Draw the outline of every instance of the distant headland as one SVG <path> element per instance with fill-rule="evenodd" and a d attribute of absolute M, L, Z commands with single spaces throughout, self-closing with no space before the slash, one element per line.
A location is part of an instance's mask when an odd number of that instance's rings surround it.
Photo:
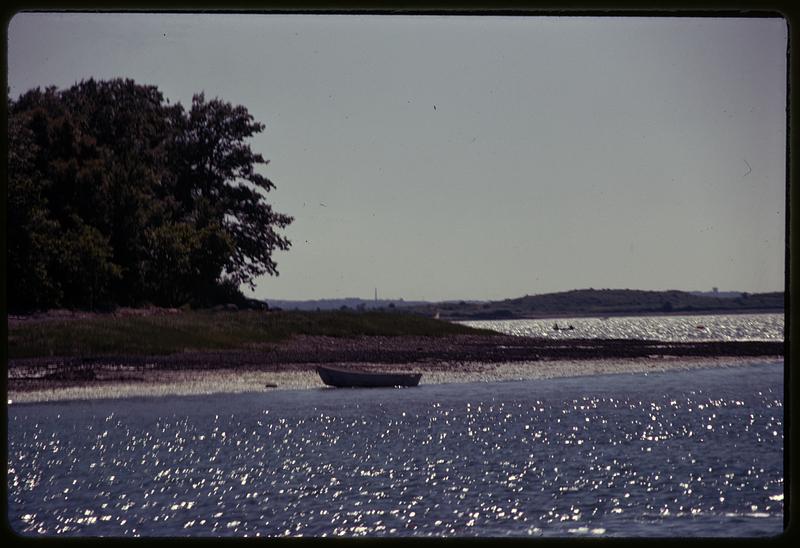
<path fill-rule="evenodd" d="M 343 299 L 299 300 L 294 301 L 265 299 L 269 306 L 286 310 L 367 310 L 384 309 L 437 317 L 448 320 L 514 319 L 564 317 L 636 315 L 651 314 L 696 314 L 782 312 L 784 308 L 784 292 L 751 293 L 743 292 L 691 292 L 675 290 L 655 291 L 624 289 L 588 289 L 533 295 L 494 301 L 479 301 L 467 300 L 438 302 L 393 300 L 375 300 L 352 298 Z"/>

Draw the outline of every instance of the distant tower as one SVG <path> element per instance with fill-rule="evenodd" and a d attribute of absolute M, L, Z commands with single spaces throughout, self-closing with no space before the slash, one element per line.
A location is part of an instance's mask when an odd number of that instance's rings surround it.
<path fill-rule="evenodd" d="M 713 287 L 712 290 L 713 293 L 716 294 L 718 293 L 718 287 Z"/>
<path fill-rule="evenodd" d="M 378 298 L 377 295 L 377 288 L 375 288 L 374 296 L 375 304 L 377 305 Z"/>

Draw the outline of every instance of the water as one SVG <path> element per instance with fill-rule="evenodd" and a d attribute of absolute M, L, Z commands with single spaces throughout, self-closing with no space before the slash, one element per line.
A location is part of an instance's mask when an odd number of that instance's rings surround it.
<path fill-rule="evenodd" d="M 779 534 L 783 527 L 783 367 L 779 363 L 677 372 L 492 383 L 426 385 L 412 389 L 325 389 L 248 394 L 11 405 L 8 409 L 8 513 L 12 528 L 25 536 L 340 536 L 762 536 Z"/>
<path fill-rule="evenodd" d="M 596 318 L 577 318 L 467 321 L 459 322 L 469 326 L 492 329 L 509 335 L 555 338 L 605 338 L 646 339 L 666 341 L 784 341 L 784 314 L 767 314 L 699 315 L 679 316 L 647 316 Z M 574 330 L 553 330 L 554 323 L 562 327 L 573 325 Z"/>

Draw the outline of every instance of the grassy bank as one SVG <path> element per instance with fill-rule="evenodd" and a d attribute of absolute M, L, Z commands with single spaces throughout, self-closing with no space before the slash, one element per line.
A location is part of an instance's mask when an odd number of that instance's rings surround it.
<path fill-rule="evenodd" d="M 159 355 L 191 351 L 245 349 L 277 343 L 296 335 L 320 335 L 338 337 L 375 336 L 444 336 L 458 334 L 497 334 L 491 331 L 479 330 L 452 323 L 406 314 L 372 312 L 361 313 L 335 312 L 271 312 L 249 311 L 227 312 L 192 311 L 173 314 L 162 314 L 143 316 L 96 315 L 84 318 L 54 319 L 9 322 L 8 357 L 12 359 L 50 356 Z"/>

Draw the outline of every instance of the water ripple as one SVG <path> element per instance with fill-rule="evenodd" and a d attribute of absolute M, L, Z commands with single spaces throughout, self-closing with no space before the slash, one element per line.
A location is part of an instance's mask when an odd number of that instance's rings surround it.
<path fill-rule="evenodd" d="M 681 342 L 706 341 L 784 341 L 784 314 L 735 314 L 728 315 L 649 316 L 592 318 L 493 320 L 469 321 L 458 322 L 469 326 L 494 330 L 509 335 L 558 339 L 581 338 L 606 338 L 643 339 Z M 564 327 L 569 325 L 574 326 L 572 330 L 554 329 L 554 324 Z"/>
<path fill-rule="evenodd" d="M 734 535 L 780 531 L 783 508 L 783 411 L 781 369 L 777 365 L 637 376 L 632 375 L 468 385 L 432 385 L 413 390 L 290 391 L 270 394 L 85 403 L 22 405 L 9 407 L 9 517 L 13 527 L 24 535 L 133 536 L 458 536 L 711 534 Z"/>

